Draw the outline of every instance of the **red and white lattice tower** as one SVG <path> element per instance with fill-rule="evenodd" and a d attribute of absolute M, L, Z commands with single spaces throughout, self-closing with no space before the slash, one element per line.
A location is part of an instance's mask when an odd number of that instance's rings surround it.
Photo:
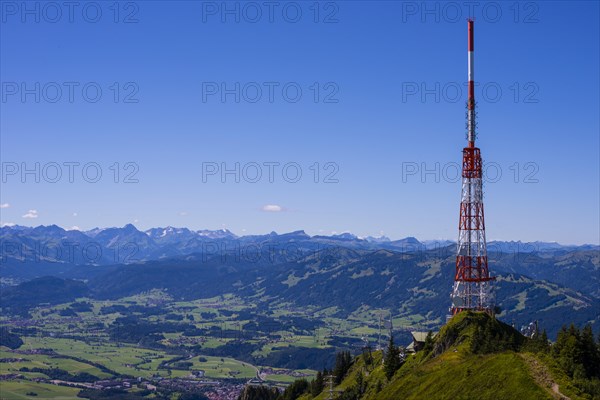
<path fill-rule="evenodd" d="M 474 51 L 473 20 L 468 19 L 468 90 L 467 113 L 467 134 L 468 146 L 463 149 L 462 176 L 462 191 L 460 208 L 459 231 L 456 264 L 456 270 L 452 294 L 452 315 L 467 310 L 485 311 L 493 315 L 494 306 L 494 294 L 492 288 L 493 277 L 489 274 L 485 232 L 482 181 L 482 162 L 479 148 L 475 146 L 476 133 L 474 85 Z"/>

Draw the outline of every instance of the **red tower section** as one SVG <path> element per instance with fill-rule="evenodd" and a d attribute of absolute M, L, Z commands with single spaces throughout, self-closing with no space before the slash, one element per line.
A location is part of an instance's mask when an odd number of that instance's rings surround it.
<path fill-rule="evenodd" d="M 476 133 L 474 83 L 474 41 L 473 20 L 468 20 L 468 72 L 469 84 L 467 107 L 467 134 L 468 146 L 463 149 L 462 176 L 462 191 L 460 209 L 458 244 L 456 262 L 456 270 L 452 294 L 452 315 L 465 310 L 476 310 L 485 311 L 493 314 L 494 304 L 494 296 L 491 283 L 495 278 L 489 276 L 489 272 L 486 246 L 482 181 L 482 163 L 480 149 L 475 146 Z"/>

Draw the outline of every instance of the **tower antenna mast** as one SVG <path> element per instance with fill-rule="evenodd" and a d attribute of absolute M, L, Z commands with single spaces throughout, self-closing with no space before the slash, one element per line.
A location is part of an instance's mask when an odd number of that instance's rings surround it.
<path fill-rule="evenodd" d="M 467 112 L 467 147 L 463 148 L 462 177 L 462 185 L 455 276 L 451 297 L 452 301 L 451 311 L 453 315 L 466 310 L 472 310 L 485 311 L 494 316 L 494 295 L 491 283 L 495 278 L 490 276 L 488 266 L 485 231 L 482 180 L 482 162 L 480 149 L 475 146 L 476 134 L 476 106 L 474 90 L 474 23 L 473 19 L 468 19 L 468 89 Z"/>

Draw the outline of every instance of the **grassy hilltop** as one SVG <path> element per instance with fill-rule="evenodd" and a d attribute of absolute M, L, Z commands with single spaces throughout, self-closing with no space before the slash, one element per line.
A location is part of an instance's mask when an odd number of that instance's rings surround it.
<path fill-rule="evenodd" d="M 584 369 L 590 367 L 591 374 L 598 374 L 590 365 L 598 362 L 598 344 L 592 340 L 591 358 L 587 359 L 577 348 L 585 345 L 586 328 L 580 333 L 576 328 L 564 329 L 555 345 L 551 349 L 544 334 L 532 339 L 527 338 L 511 327 L 483 313 L 463 312 L 450 320 L 435 337 L 429 339 L 422 350 L 413 355 L 408 355 L 395 371 L 387 369 L 382 361 L 383 352 L 375 352 L 370 356 L 365 353 L 355 358 L 345 372 L 343 380 L 334 387 L 334 398 L 340 400 L 453 399 L 507 400 L 520 399 L 598 399 L 600 394 L 598 390 L 600 381 L 597 376 L 585 377 Z M 329 398 L 329 388 L 325 380 L 324 385 L 297 381 L 279 399 L 324 400 Z M 247 399 L 252 399 L 251 393 L 245 393 Z M 579 341 L 580 345 L 575 345 L 575 340 Z"/>
<path fill-rule="evenodd" d="M 421 352 L 415 356 L 409 356 L 408 360 L 396 373 L 387 385 L 386 378 L 379 371 L 382 367 L 377 369 L 371 378 L 381 382 L 382 390 L 377 393 L 378 383 L 362 397 L 366 399 L 456 399 L 465 398 L 488 399 L 535 399 L 552 398 L 536 382 L 529 372 L 527 364 L 519 355 L 507 348 L 519 346 L 522 342 L 523 337 L 511 327 L 491 318 L 483 313 L 462 313 L 451 320 L 449 324 L 445 325 L 434 342 L 433 348 L 430 353 Z M 494 336 L 507 339 L 500 353 L 484 354 L 473 354 L 474 338 L 490 324 Z M 357 370 L 361 368 L 357 363 Z"/>

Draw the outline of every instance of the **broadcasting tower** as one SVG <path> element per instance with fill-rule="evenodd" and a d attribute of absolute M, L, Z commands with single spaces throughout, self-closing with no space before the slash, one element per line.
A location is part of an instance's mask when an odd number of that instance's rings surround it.
<path fill-rule="evenodd" d="M 485 233 L 482 181 L 482 162 L 479 148 L 475 146 L 476 134 L 474 84 L 474 60 L 473 55 L 474 49 L 473 20 L 468 19 L 468 90 L 467 113 L 467 135 L 468 145 L 463 150 L 462 177 L 462 189 L 460 209 L 458 247 L 457 245 L 456 270 L 452 294 L 452 305 L 451 310 L 453 315 L 466 310 L 484 311 L 493 315 L 494 305 L 494 298 L 491 282 L 494 278 L 489 275 Z"/>

